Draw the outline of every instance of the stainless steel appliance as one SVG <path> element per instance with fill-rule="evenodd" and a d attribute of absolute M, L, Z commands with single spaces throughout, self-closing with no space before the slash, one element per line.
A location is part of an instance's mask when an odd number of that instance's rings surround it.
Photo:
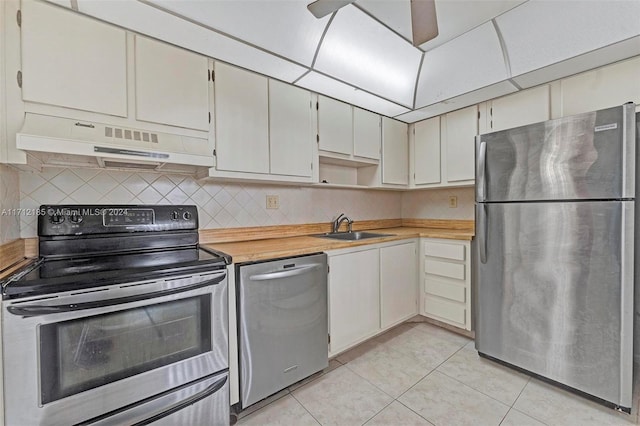
<path fill-rule="evenodd" d="M 240 399 L 243 408 L 255 403 L 327 367 L 328 363 L 327 256 L 323 253 L 306 256 L 256 263 L 239 266 L 239 280 L 238 293 L 239 313 Z"/>
<path fill-rule="evenodd" d="M 477 235 L 476 348 L 481 355 L 518 367 L 625 411 L 629 412 L 632 405 L 634 246 L 634 224 L 636 172 L 635 104 L 626 104 L 622 106 L 483 135 L 476 137 L 476 229 Z"/>
<path fill-rule="evenodd" d="M 121 206 L 42 206 L 38 220 L 40 259 L 2 283 L 2 313 L 5 419 L 7 425 L 136 424 L 202 424 L 227 425 L 229 421 L 228 370 L 228 335 L 227 258 L 198 246 L 197 209 L 193 206 Z"/>

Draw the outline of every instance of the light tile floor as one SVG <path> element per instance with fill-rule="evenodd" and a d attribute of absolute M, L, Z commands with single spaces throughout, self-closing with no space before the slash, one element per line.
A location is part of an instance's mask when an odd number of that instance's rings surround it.
<path fill-rule="evenodd" d="M 513 426 L 544 425 L 580 426 L 625 425 L 639 424 L 640 386 L 635 386 L 635 406 L 632 415 L 619 413 L 513 370 L 478 357 L 471 340 L 428 323 L 407 323 L 393 329 L 339 356 L 331 362 L 327 369 L 241 412 L 238 425 L 333 425 L 342 426 L 361 425 L 374 426 L 434 425 Z"/>

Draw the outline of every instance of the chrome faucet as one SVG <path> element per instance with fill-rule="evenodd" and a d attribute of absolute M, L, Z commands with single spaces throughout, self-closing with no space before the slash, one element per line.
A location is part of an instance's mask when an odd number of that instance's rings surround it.
<path fill-rule="evenodd" d="M 332 232 L 334 233 L 338 232 L 339 229 L 341 224 L 345 221 L 347 221 L 348 232 L 352 232 L 352 228 L 353 220 L 351 219 L 343 213 L 341 213 L 332 223 Z"/>

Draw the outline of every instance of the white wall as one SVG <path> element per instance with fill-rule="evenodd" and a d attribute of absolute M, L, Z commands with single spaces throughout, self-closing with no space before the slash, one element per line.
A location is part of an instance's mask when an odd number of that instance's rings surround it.
<path fill-rule="evenodd" d="M 402 200 L 402 218 L 439 219 L 474 220 L 474 208 L 475 194 L 473 188 L 447 188 L 445 189 L 437 189 L 415 190 L 403 193 Z M 457 196 L 457 208 L 449 208 L 449 196 Z"/>
<path fill-rule="evenodd" d="M 20 234 L 19 226 L 20 224 L 18 215 L 12 210 L 20 208 L 20 197 L 18 172 L 14 169 L 5 165 L 0 164 L 0 244 L 19 238 Z"/>

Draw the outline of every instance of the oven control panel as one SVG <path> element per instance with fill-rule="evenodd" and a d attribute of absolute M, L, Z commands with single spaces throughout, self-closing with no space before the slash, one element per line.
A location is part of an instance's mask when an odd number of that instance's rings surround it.
<path fill-rule="evenodd" d="M 198 230 L 198 218 L 197 207 L 192 205 L 163 205 L 159 206 L 149 205 L 42 205 L 38 212 L 38 236 L 45 236 L 85 235 L 98 234 L 144 232 L 184 230 Z"/>

